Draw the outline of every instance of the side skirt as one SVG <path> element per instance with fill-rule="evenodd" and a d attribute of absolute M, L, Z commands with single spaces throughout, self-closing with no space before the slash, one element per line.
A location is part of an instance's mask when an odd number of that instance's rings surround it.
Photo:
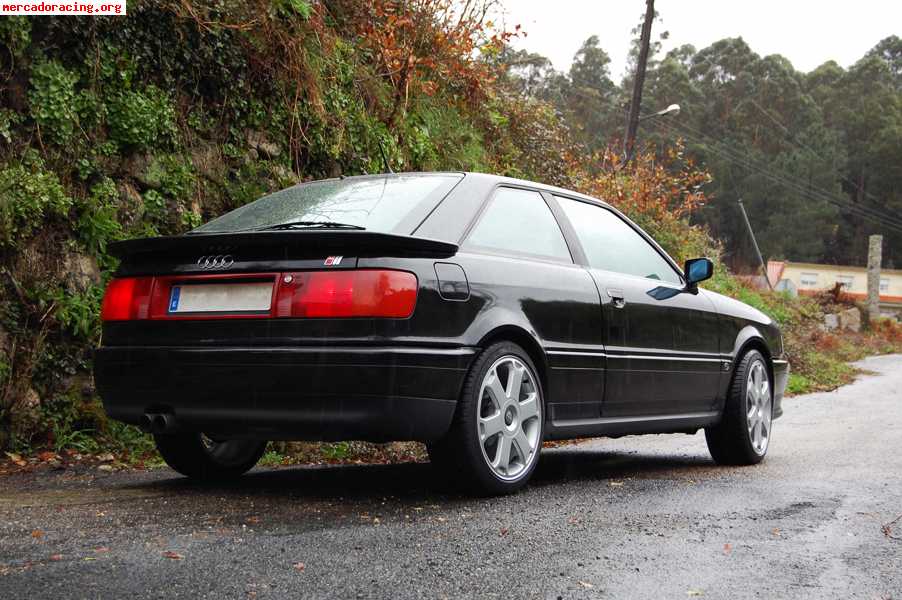
<path fill-rule="evenodd" d="M 721 417 L 720 411 L 710 411 L 684 414 L 631 417 L 614 417 L 547 422 L 545 440 L 555 440 L 593 437 L 690 432 L 717 423 Z"/>

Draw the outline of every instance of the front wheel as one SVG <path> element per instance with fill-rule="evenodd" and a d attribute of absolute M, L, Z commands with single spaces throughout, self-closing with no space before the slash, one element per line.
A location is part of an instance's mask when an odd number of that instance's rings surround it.
<path fill-rule="evenodd" d="M 265 451 L 267 441 L 251 440 L 214 440 L 201 433 L 180 433 L 176 434 L 155 434 L 154 438 L 158 450 L 164 460 L 172 469 L 189 478 L 206 481 L 226 480 L 238 477 L 254 467 Z"/>
<path fill-rule="evenodd" d="M 543 441 L 544 408 L 542 386 L 533 362 L 522 348 L 510 342 L 502 342 L 490 346 L 478 357 L 467 376 L 451 428 L 442 440 L 428 446 L 431 462 L 449 471 L 462 483 L 476 492 L 489 495 L 511 493 L 526 485 L 535 468 Z"/>
<path fill-rule="evenodd" d="M 765 457 L 771 436 L 773 401 L 773 389 L 764 356 L 758 350 L 751 350 L 742 357 L 734 374 L 721 423 L 705 430 L 707 444 L 714 459 L 718 464 L 741 465 L 749 465 L 759 463 Z"/>

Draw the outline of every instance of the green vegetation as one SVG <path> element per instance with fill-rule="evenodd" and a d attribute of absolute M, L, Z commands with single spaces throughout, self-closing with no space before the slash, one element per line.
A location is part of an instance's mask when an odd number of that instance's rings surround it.
<path fill-rule="evenodd" d="M 692 140 L 670 142 L 624 166 L 600 132 L 611 132 L 620 88 L 607 75 L 607 59 L 596 40 L 587 42 L 568 76 L 514 65 L 507 43 L 515 33 L 498 30 L 486 21 L 480 1 L 450 12 L 451 0 L 416 2 L 333 0 L 326 4 L 297 0 L 231 2 L 135 0 L 126 19 L 80 17 L 0 19 L 0 297 L 0 450 L 97 453 L 113 451 L 122 461 L 140 463 L 152 455 L 152 440 L 134 428 L 107 420 L 90 378 L 91 352 L 101 336 L 98 316 L 102 290 L 117 262 L 107 253 L 110 242 L 131 237 L 177 234 L 262 195 L 303 180 L 384 170 L 382 149 L 394 170 L 475 170 L 496 172 L 579 189 L 614 202 L 650 232 L 678 259 L 722 253 L 708 226 L 721 238 L 732 239 L 703 208 L 728 201 L 730 176 Z M 791 331 L 809 331 L 821 312 L 818 304 L 750 290 L 721 269 L 712 287 L 771 313 Z M 319 461 L 416 459 L 417 450 L 350 443 L 274 446 L 264 460 L 278 465 L 298 457 Z M 650 105 L 668 96 L 658 84 L 668 72 L 678 82 L 690 72 L 688 96 L 702 105 L 725 94 L 700 69 L 703 56 L 718 64 L 729 58 L 706 51 L 673 55 L 654 65 Z M 845 381 L 849 373 L 822 356 L 848 357 L 834 348 L 806 355 L 807 332 L 788 346 L 802 365 L 791 385 L 799 392 Z M 749 131 L 721 114 L 716 124 L 736 134 Z M 876 77 L 883 77 L 884 52 L 867 60 Z M 889 332 L 869 352 L 899 348 Z M 828 141 L 836 138 L 815 122 L 812 129 Z M 790 83 L 802 76 L 778 65 Z M 829 84 L 806 91 L 829 96 Z M 753 64 L 765 62 L 737 46 Z M 714 180 L 701 165 L 713 165 Z M 836 77 L 854 77 L 840 68 Z"/>
<path fill-rule="evenodd" d="M 783 55 L 759 56 L 742 38 L 722 39 L 701 50 L 687 44 L 662 55 L 660 42 L 652 44 L 643 94 L 643 112 L 653 112 L 676 102 L 682 107 L 678 118 L 650 119 L 642 123 L 642 140 L 659 145 L 684 140 L 687 154 L 705 167 L 714 178 L 705 189 L 711 201 L 693 220 L 704 225 L 731 250 L 730 265 L 736 269 L 750 269 L 757 261 L 735 203 L 742 198 L 764 254 L 773 258 L 841 264 L 865 264 L 868 233 L 884 233 L 884 266 L 902 266 L 902 230 L 897 227 L 902 206 L 902 171 L 897 169 L 902 153 L 902 38 L 891 35 L 877 44 L 847 70 L 830 60 L 809 73 L 798 72 Z M 557 72 L 545 57 L 524 51 L 507 51 L 501 58 L 509 66 L 518 91 L 524 96 L 546 100 L 567 116 L 577 137 L 588 147 L 599 150 L 623 134 L 624 112 L 633 89 L 631 76 L 618 84 L 612 80 L 603 42 L 593 35 L 581 46 L 568 72 Z M 665 31 L 667 22 L 657 21 L 653 30 Z M 639 52 L 632 48 L 630 73 Z"/>

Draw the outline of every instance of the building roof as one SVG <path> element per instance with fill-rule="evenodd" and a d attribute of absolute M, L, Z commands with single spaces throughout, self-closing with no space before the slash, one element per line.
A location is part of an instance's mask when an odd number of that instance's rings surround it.
<path fill-rule="evenodd" d="M 829 270 L 835 271 L 840 270 L 844 270 L 860 272 L 867 272 L 867 266 L 853 266 L 829 264 L 810 263 L 804 262 L 782 261 L 768 261 L 768 269 L 769 273 L 771 263 L 783 265 L 780 272 L 782 274 L 783 270 L 788 266 L 807 268 L 820 271 Z M 896 269 L 889 269 L 881 266 L 881 274 L 888 274 L 902 276 L 902 270 Z"/>

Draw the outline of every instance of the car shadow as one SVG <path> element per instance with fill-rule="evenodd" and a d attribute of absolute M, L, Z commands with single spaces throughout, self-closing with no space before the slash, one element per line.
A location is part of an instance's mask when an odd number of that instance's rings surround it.
<path fill-rule="evenodd" d="M 457 490 L 442 471 L 427 463 L 404 463 L 385 465 L 362 465 L 304 466 L 255 469 L 238 480 L 222 483 L 195 482 L 179 476 L 129 484 L 124 487 L 171 493 L 189 492 L 200 495 L 303 498 L 321 500 L 377 500 L 391 498 L 416 504 L 428 501 L 466 500 L 472 497 Z M 606 482 L 629 478 L 640 479 L 677 478 L 694 479 L 706 472 L 709 476 L 720 469 L 706 456 L 693 456 L 559 448 L 543 453 L 530 487 L 560 486 L 569 483 Z"/>

